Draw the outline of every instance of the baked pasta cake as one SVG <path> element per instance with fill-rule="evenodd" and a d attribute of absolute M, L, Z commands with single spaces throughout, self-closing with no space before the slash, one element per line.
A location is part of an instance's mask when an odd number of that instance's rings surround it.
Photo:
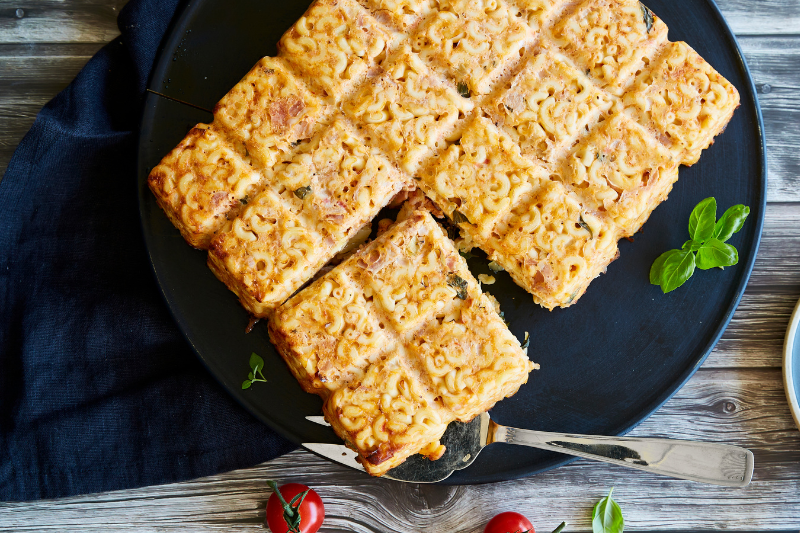
<path fill-rule="evenodd" d="M 151 171 L 148 182 L 161 208 L 191 245 L 208 251 L 208 265 L 253 315 L 270 318 L 270 336 L 304 390 L 323 396 L 327 418 L 372 474 L 379 475 L 416 452 L 436 458 L 444 451 L 438 440 L 451 420 L 468 420 L 519 388 L 532 366 L 440 227 L 422 210 L 450 217 L 460 231 L 459 247 L 479 246 L 540 304 L 549 309 L 572 306 L 618 255 L 618 239 L 636 233 L 676 182 L 679 164 L 692 165 L 724 129 L 740 100 L 736 89 L 684 42 L 668 42 L 666 24 L 637 0 L 316 0 L 279 41 L 279 58 L 264 57 L 215 107 L 213 124 L 199 125 Z M 300 291 L 385 206 L 418 186 L 426 195 L 412 194 L 395 225 Z"/>
<path fill-rule="evenodd" d="M 429 214 L 417 211 L 393 227 L 278 308 L 269 323 L 269 336 L 305 390 L 323 396 L 325 417 L 350 447 L 357 451 L 367 472 L 378 476 L 420 450 L 435 457 L 444 451 L 437 443 L 450 420 L 469 421 L 519 389 L 534 367 L 470 272 L 456 248 Z"/>

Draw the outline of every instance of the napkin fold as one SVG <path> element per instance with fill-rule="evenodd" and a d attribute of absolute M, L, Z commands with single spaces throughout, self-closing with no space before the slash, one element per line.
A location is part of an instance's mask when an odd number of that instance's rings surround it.
<path fill-rule="evenodd" d="M 146 254 L 138 214 L 135 160 L 139 119 L 147 81 L 160 44 L 179 5 L 179 0 L 130 0 L 119 16 L 121 35 L 95 55 L 66 89 L 45 106 L 17 149 L 0 184 L 0 501 L 33 500 L 179 481 L 257 464 L 294 449 L 294 445 L 264 426 L 231 399 L 199 362 L 176 326 L 160 294 Z"/>

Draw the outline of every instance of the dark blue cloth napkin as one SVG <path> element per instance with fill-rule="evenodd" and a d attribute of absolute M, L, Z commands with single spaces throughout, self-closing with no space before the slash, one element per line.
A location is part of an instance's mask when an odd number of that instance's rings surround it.
<path fill-rule="evenodd" d="M 160 43 L 179 4 L 178 0 L 132 0 L 119 16 L 122 35 L 95 55 L 68 88 L 45 106 L 17 150 L 0 185 L 0 501 L 48 498 L 184 480 L 260 463 L 292 450 L 294 445 L 275 434 L 236 404 L 203 368 L 177 329 L 159 292 L 146 255 L 138 217 L 135 162 L 138 123 L 146 83 Z"/>

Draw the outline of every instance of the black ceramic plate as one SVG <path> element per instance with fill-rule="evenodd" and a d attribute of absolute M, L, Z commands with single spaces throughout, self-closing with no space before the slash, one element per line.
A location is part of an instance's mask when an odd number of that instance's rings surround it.
<path fill-rule="evenodd" d="M 531 297 L 502 273 L 488 290 L 500 300 L 513 332 L 521 339 L 527 330 L 532 337 L 530 354 L 541 366 L 515 396 L 499 403 L 490 414 L 502 424 L 539 430 L 612 435 L 628 432 L 662 405 L 697 369 L 724 331 L 744 291 L 757 251 L 765 208 L 766 170 L 763 127 L 752 80 L 733 36 L 712 0 L 649 0 L 648 5 L 669 25 L 671 41 L 685 40 L 739 89 L 742 103 L 725 132 L 693 167 L 680 169 L 680 179 L 665 203 L 658 207 L 634 242 L 622 241 L 619 258 L 591 286 L 576 306 L 549 312 L 533 304 Z M 188 247 L 157 205 L 146 186 L 147 173 L 196 123 L 212 119 L 209 113 L 150 94 L 146 101 L 141 129 L 138 168 L 141 218 L 151 261 L 169 308 L 190 343 L 218 381 L 254 415 L 295 442 L 338 442 L 331 430 L 306 422 L 304 416 L 321 413 L 321 400 L 303 392 L 269 342 L 266 327 L 262 322 L 246 335 L 247 313 L 205 265 L 206 254 Z M 188 3 L 174 23 L 151 78 L 149 88 L 209 110 L 262 56 L 275 54 L 278 38 L 304 11 L 307 4 L 272 0 L 200 0 Z M 687 284 L 666 296 L 648 282 L 649 265 L 665 250 L 680 247 L 687 238 L 687 221 L 693 206 L 708 196 L 715 196 L 721 211 L 738 202 L 751 206 L 751 214 L 743 230 L 730 240 L 740 251 L 739 265 L 724 270 L 698 271 Z M 457 472 L 445 482 L 459 484 L 504 480 L 530 475 L 567 462 L 567 456 L 521 447 L 500 445 L 487 448 L 470 468 Z M 262 355 L 269 382 L 241 391 L 251 351 Z M 488 272 L 485 260 L 471 260 L 473 272 Z"/>

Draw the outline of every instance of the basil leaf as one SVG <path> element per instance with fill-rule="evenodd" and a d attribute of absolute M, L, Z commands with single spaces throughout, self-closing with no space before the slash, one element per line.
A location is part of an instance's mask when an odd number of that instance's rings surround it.
<path fill-rule="evenodd" d="M 683 244 L 681 249 L 684 250 L 693 251 L 693 252 L 698 250 L 702 245 L 703 244 L 692 240 L 688 240 Z"/>
<path fill-rule="evenodd" d="M 244 390 L 250 388 L 252 384 L 252 381 L 248 380 L 245 380 L 242 384 L 242 389 Z"/>
<path fill-rule="evenodd" d="M 452 219 L 455 224 L 468 223 L 470 223 L 469 219 L 462 212 L 458 210 L 454 210 L 452 214 Z"/>
<path fill-rule="evenodd" d="M 661 285 L 661 281 L 663 272 L 663 266 L 666 259 L 671 253 L 675 252 L 675 250 L 671 250 L 662 254 L 656 259 L 651 267 L 650 272 L 650 283 L 654 285 Z"/>
<path fill-rule="evenodd" d="M 468 296 L 468 282 L 459 276 L 455 274 L 451 274 L 447 279 L 447 284 L 451 287 L 455 289 L 457 293 L 457 297 L 462 300 L 466 300 Z"/>
<path fill-rule="evenodd" d="M 722 217 L 716 222 L 712 236 L 720 241 L 725 242 L 735 233 L 741 229 L 750 211 L 750 207 L 739 204 L 733 206 L 726 210 Z"/>
<path fill-rule="evenodd" d="M 458 94 L 464 98 L 470 98 L 471 94 L 471 92 L 467 83 L 463 81 L 459 81 L 456 86 Z"/>
<path fill-rule="evenodd" d="M 301 187 L 295 190 L 294 193 L 296 197 L 300 199 L 304 199 L 312 190 L 311 186 L 304 186 L 306 187 Z"/>
<path fill-rule="evenodd" d="M 694 253 L 682 250 L 670 250 L 667 255 L 662 265 L 662 273 L 660 279 L 660 283 L 663 293 L 668 293 L 684 284 L 693 274 L 695 267 L 695 258 Z"/>
<path fill-rule="evenodd" d="M 652 11 L 645 5 L 640 3 L 643 15 L 643 20 L 646 26 L 646 30 L 649 35 L 650 32 L 654 24 L 654 15 Z"/>
<path fill-rule="evenodd" d="M 702 243 L 711 238 L 714 230 L 716 219 L 716 201 L 714 197 L 710 197 L 700 202 L 692 211 L 689 222 L 689 233 L 692 240 Z"/>
<path fill-rule="evenodd" d="M 253 352 L 250 357 L 249 364 L 254 373 L 256 373 L 264 367 L 264 362 L 262 358 Z"/>
<path fill-rule="evenodd" d="M 613 487 L 607 496 L 599 501 L 593 509 L 592 526 L 593 533 L 622 533 L 624 530 L 624 521 L 621 509 L 617 503 L 612 498 Z"/>
<path fill-rule="evenodd" d="M 696 261 L 697 268 L 704 270 L 716 267 L 723 267 L 736 265 L 738 262 L 738 252 L 736 248 L 717 239 L 712 239 L 702 245 L 698 251 Z"/>

